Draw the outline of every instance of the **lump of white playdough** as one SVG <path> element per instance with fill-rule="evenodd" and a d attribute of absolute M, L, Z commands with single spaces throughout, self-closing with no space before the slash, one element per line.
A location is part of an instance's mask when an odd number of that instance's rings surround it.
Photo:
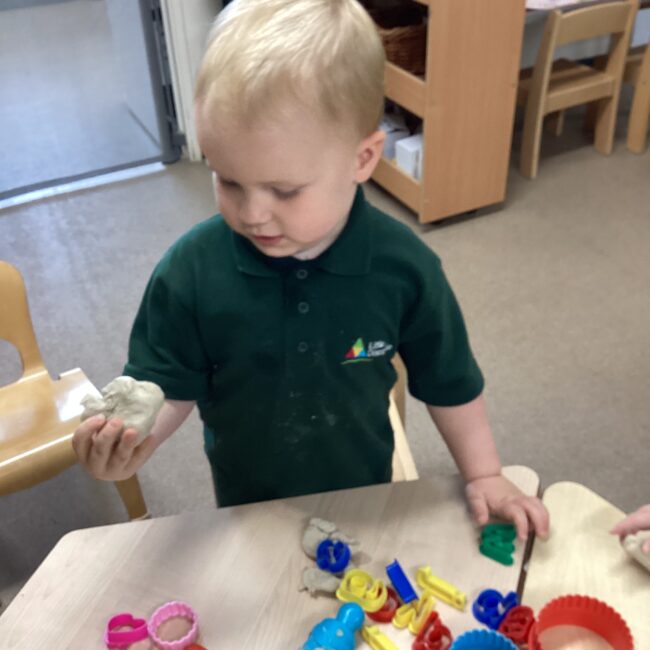
<path fill-rule="evenodd" d="M 101 397 L 94 395 L 87 395 L 81 401 L 84 410 L 81 416 L 82 421 L 96 415 L 103 414 L 106 418 L 117 417 L 123 421 L 125 429 L 134 427 L 139 433 L 139 439 L 143 438 L 151 431 L 157 415 L 164 402 L 165 397 L 163 391 L 155 383 L 144 381 L 137 381 L 131 377 L 120 376 L 101 389 Z"/>
<path fill-rule="evenodd" d="M 304 568 L 302 576 L 303 588 L 308 590 L 312 596 L 317 592 L 335 593 L 340 585 L 341 579 L 330 573 L 317 568 Z"/>
<path fill-rule="evenodd" d="M 650 554 L 646 553 L 642 550 L 642 545 L 646 540 L 650 538 L 650 534 L 644 532 L 626 536 L 623 541 L 623 546 L 627 553 L 636 560 L 650 572 Z"/>
<path fill-rule="evenodd" d="M 360 542 L 350 537 L 341 531 L 338 530 L 336 524 L 319 518 L 311 518 L 303 536 L 302 544 L 304 552 L 312 559 L 316 559 L 316 551 L 320 543 L 326 539 L 330 539 L 334 541 L 342 541 L 348 545 L 353 555 L 360 550 Z"/>

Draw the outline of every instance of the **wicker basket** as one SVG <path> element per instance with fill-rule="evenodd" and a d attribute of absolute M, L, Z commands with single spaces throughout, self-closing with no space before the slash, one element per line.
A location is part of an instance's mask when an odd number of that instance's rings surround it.
<path fill-rule="evenodd" d="M 386 52 L 387 60 L 401 68 L 415 75 L 424 75 L 426 64 L 426 37 L 427 29 L 424 23 L 422 14 L 418 11 L 407 11 L 393 8 L 386 10 L 371 9 L 370 14 L 376 24 Z"/>

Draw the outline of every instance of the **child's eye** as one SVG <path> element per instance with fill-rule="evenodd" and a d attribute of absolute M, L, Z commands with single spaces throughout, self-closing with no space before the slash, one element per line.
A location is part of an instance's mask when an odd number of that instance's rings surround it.
<path fill-rule="evenodd" d="M 296 197 L 300 193 L 300 189 L 296 189 L 288 191 L 283 191 L 273 187 L 272 191 L 275 196 L 279 199 L 284 201 L 289 200 Z"/>
<path fill-rule="evenodd" d="M 237 183 L 233 181 L 223 179 L 219 178 L 219 182 L 222 187 L 231 188 L 235 188 L 239 187 Z"/>

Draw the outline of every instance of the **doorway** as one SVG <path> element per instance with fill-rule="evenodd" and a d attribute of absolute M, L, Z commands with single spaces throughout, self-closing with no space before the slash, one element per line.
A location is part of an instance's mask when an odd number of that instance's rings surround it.
<path fill-rule="evenodd" d="M 0 199 L 105 173 L 154 162 L 172 163 L 179 158 L 182 141 L 176 122 L 159 0 L 2 0 L 0 13 Z"/>

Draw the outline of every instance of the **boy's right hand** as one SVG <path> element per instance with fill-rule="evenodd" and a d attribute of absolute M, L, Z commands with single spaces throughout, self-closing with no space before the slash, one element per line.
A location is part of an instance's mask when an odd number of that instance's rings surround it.
<path fill-rule="evenodd" d="M 141 443 L 137 444 L 138 432 L 134 429 L 123 430 L 123 422 L 118 418 L 110 418 L 107 423 L 105 416 L 97 415 L 82 422 L 73 435 L 72 444 L 81 465 L 96 479 L 114 481 L 124 480 L 132 477 L 151 455 L 156 447 L 156 442 L 152 435 L 147 436 Z"/>

